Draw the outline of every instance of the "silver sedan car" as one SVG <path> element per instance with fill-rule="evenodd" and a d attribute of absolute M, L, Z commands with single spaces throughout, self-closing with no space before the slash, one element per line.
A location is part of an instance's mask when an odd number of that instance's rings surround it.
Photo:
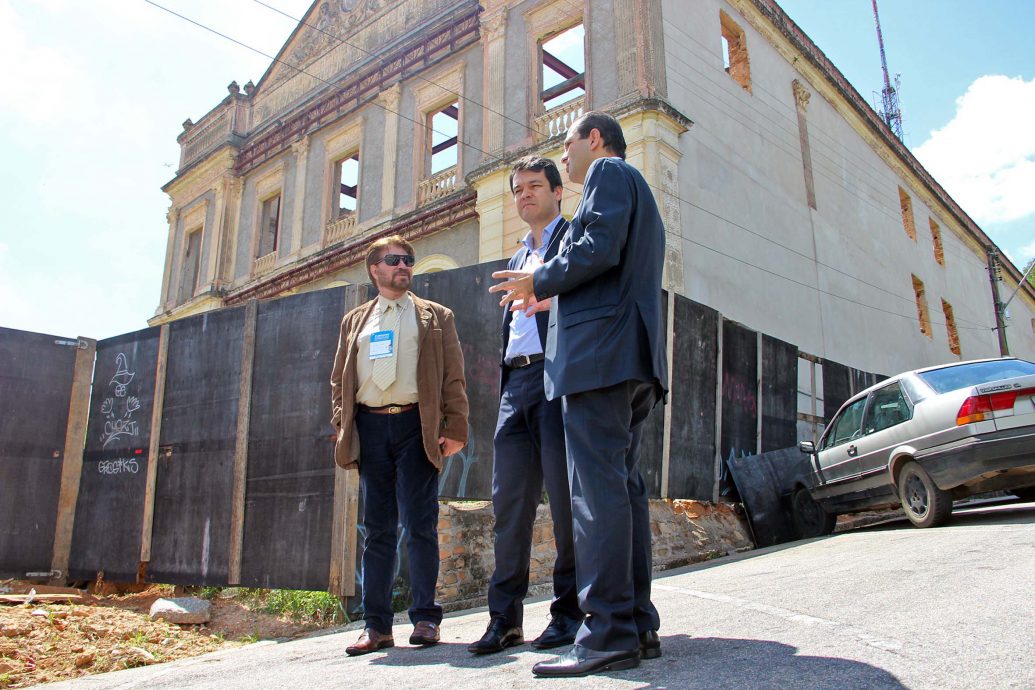
<path fill-rule="evenodd" d="M 984 492 L 1008 490 L 1027 500 L 1035 500 L 1035 362 L 1012 358 L 969 361 L 906 372 L 883 381 L 849 398 L 830 422 L 817 446 L 808 441 L 798 445 L 809 457 L 808 486 L 800 485 L 792 495 L 793 516 L 800 535 L 815 536 L 831 531 L 837 514 L 901 505 L 914 525 L 925 528 L 942 524 L 949 518 L 954 500 Z"/>

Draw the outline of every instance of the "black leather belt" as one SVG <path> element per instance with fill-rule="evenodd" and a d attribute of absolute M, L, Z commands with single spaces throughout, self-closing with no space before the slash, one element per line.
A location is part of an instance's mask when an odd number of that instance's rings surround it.
<path fill-rule="evenodd" d="M 537 362 L 544 360 L 545 356 L 543 353 L 538 353 L 531 355 L 519 355 L 505 361 L 505 363 L 509 368 L 516 369 L 525 367 Z"/>
<path fill-rule="evenodd" d="M 388 405 L 377 407 L 371 407 L 360 404 L 358 407 L 360 411 L 376 414 L 397 414 L 409 411 L 417 407 L 417 403 L 410 403 L 412 404 L 398 405 Z"/>

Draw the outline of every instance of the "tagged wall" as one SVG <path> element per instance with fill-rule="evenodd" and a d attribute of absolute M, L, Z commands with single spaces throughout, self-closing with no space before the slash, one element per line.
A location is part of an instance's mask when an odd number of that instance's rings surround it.
<path fill-rule="evenodd" d="M 66 464 L 66 474 L 78 472 L 75 485 L 62 480 L 61 463 L 52 456 L 70 408 L 68 382 L 72 376 L 67 351 L 45 367 L 31 367 L 25 358 L 42 336 L 0 330 L 0 351 L 21 368 L 4 367 L 0 420 L 16 419 L 15 410 L 48 416 L 51 440 L 45 448 L 17 445 L 22 424 L 0 425 L 0 466 L 2 506 L 16 505 L 0 538 L 0 571 L 23 575 L 30 568 L 47 570 L 51 545 L 57 524 L 68 523 L 70 537 L 53 549 L 56 564 L 62 549 L 72 578 L 188 584 L 327 589 L 345 595 L 355 591 L 358 476 L 334 467 L 329 378 L 343 313 L 374 296 L 370 286 L 349 285 L 214 311 L 98 342 L 92 391 L 83 392 L 85 435 L 81 470 Z M 665 295 L 672 378 L 669 405 L 654 408 L 643 430 L 641 466 L 651 497 L 718 502 L 721 488 L 737 499 L 723 479 L 726 456 L 748 455 L 796 443 L 797 348 L 722 318 L 720 313 L 677 295 Z M 440 480 L 441 497 L 486 500 L 491 497 L 492 439 L 498 410 L 501 312 L 487 288 L 503 261 L 416 276 L 413 292 L 452 307 L 464 354 L 471 410 L 469 446 L 445 463 Z M 849 369 L 833 367 L 824 381 L 828 405 L 856 384 Z M 41 500 L 27 510 L 19 499 L 28 466 L 49 469 L 32 480 Z M 24 536 L 29 523 L 42 525 L 32 540 Z M 70 497 L 56 506 L 59 488 Z"/>

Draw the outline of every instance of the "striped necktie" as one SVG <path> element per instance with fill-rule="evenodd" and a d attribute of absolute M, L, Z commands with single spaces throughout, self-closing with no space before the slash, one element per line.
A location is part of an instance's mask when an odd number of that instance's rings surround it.
<path fill-rule="evenodd" d="M 392 331 L 392 355 L 374 360 L 372 370 L 372 380 L 380 390 L 387 391 L 396 379 L 396 370 L 398 347 L 399 347 L 398 334 L 403 308 L 402 304 L 395 302 L 389 302 L 382 313 L 381 318 L 380 331 Z"/>

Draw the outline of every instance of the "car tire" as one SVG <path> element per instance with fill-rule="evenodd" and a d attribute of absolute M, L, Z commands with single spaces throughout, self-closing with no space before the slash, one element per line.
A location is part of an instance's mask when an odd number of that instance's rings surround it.
<path fill-rule="evenodd" d="M 953 504 L 951 495 L 937 486 L 926 471 L 916 461 L 910 461 L 903 468 L 898 480 L 898 492 L 901 503 L 906 515 L 915 526 L 921 528 L 935 527 L 944 524 L 951 515 Z"/>
<path fill-rule="evenodd" d="M 816 502 L 805 488 L 798 488 L 792 496 L 792 518 L 796 534 L 799 539 L 808 539 L 828 535 L 833 531 L 836 521 L 836 515 L 826 512 L 820 504 Z"/>

